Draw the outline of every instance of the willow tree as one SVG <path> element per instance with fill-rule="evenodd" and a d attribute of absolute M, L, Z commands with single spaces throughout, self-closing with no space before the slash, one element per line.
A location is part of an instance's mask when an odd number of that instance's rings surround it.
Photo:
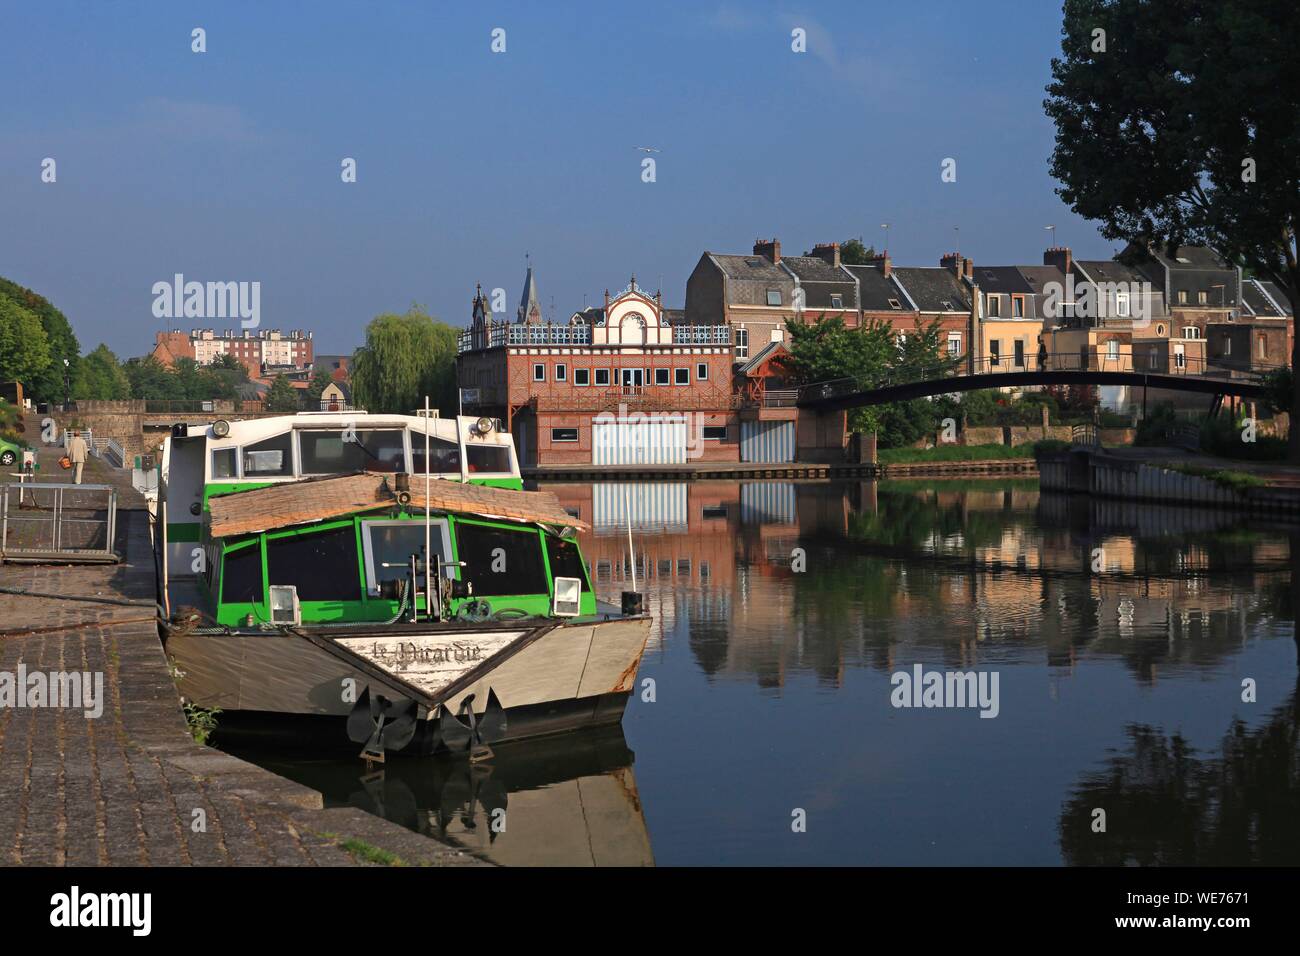
<path fill-rule="evenodd" d="M 1057 127 L 1050 172 L 1062 183 L 1057 193 L 1080 215 L 1098 222 L 1106 238 L 1161 245 L 1171 252 L 1181 245 L 1207 245 L 1235 262 L 1273 279 L 1287 292 L 1293 307 L 1300 301 L 1300 271 L 1297 236 L 1300 219 L 1300 6 L 1293 0 L 1065 0 L 1061 58 L 1054 60 L 1045 108 Z M 1291 458 L 1300 462 L 1300 380 L 1291 376 Z M 1291 367 L 1300 354 L 1297 337 Z"/>
<path fill-rule="evenodd" d="M 351 365 L 351 382 L 356 406 L 370 412 L 409 413 L 423 405 L 425 395 L 429 396 L 431 406 L 450 414 L 456 407 L 456 352 L 457 330 L 433 319 L 419 307 L 414 306 L 404 314 L 383 313 L 367 324 L 365 344 L 354 354 Z"/>

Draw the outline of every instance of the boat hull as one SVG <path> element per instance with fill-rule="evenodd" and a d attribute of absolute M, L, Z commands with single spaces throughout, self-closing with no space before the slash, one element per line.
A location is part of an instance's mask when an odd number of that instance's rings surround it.
<path fill-rule="evenodd" d="M 231 730 L 271 726 L 278 718 L 295 718 L 288 722 L 325 728 L 330 721 L 303 721 L 296 718 L 347 718 L 366 689 L 389 700 L 416 700 L 420 726 L 409 748 L 423 753 L 437 746 L 438 722 L 451 714 L 484 716 L 492 697 L 505 712 L 505 727 L 494 739 L 505 741 L 619 722 L 650 633 L 650 618 L 642 616 L 598 621 L 577 621 L 539 628 L 399 627 L 338 636 L 277 631 L 224 634 L 170 633 L 165 648 L 176 671 L 181 696 L 198 707 L 223 711 L 217 725 Z M 345 721 L 336 720 L 339 731 L 320 730 L 321 744 L 335 743 Z"/>

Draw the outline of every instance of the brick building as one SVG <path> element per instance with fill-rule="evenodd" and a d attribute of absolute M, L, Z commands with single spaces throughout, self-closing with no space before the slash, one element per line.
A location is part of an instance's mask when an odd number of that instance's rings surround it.
<path fill-rule="evenodd" d="M 313 361 L 313 332 L 301 330 L 283 332 L 278 329 L 225 331 L 219 332 L 210 329 L 194 329 L 189 332 L 175 331 L 157 332 L 153 356 L 166 365 L 172 365 L 181 357 L 192 358 L 201 365 L 212 364 L 220 355 L 231 355 L 248 367 L 251 375 L 261 374 L 263 368 L 298 369 L 311 368 Z"/>

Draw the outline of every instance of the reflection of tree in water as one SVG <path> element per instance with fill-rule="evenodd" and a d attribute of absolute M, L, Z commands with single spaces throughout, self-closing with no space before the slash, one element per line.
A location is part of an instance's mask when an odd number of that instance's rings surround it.
<path fill-rule="evenodd" d="M 1129 727 L 1130 751 L 1111 757 L 1105 770 L 1085 776 L 1063 808 L 1059 825 L 1061 855 L 1071 865 L 1194 865 L 1295 864 L 1300 861 L 1300 687 L 1265 723 L 1253 731 L 1236 718 L 1224 736 L 1218 755 L 1198 755 L 1179 734 L 1169 737 L 1148 726 Z M 1095 834 L 1091 829 L 1094 807 L 1106 810 L 1107 832 Z"/>

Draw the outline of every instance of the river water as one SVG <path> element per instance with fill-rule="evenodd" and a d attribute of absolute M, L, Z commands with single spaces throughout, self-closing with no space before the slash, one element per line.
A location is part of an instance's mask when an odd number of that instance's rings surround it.
<path fill-rule="evenodd" d="M 398 761 L 368 778 L 357 761 L 242 754 L 322 791 L 330 804 L 353 804 L 511 864 L 721 864 L 1020 865 L 1300 863 L 1300 730 L 1290 557 L 1293 529 L 1228 513 L 1041 495 L 1034 480 L 896 482 L 743 482 L 543 484 L 595 528 L 582 539 L 599 595 L 614 600 L 631 585 L 626 526 L 631 520 L 637 582 L 656 625 L 621 729 L 500 748 L 490 767 L 445 760 Z"/>

